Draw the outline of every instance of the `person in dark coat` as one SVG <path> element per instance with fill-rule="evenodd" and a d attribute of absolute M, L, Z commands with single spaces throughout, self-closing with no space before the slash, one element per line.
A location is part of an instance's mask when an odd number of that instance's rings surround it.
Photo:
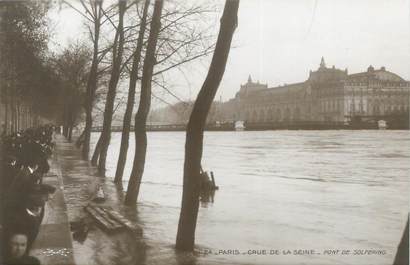
<path fill-rule="evenodd" d="M 42 220 L 44 216 L 45 210 L 45 203 L 48 199 L 49 195 L 55 192 L 56 189 L 52 186 L 44 184 L 37 184 L 32 186 L 32 188 L 25 195 L 20 198 L 24 202 L 21 204 L 10 205 L 4 212 L 3 221 L 4 227 L 6 231 L 20 230 L 23 229 L 25 230 L 28 238 L 28 248 L 30 248 L 35 240 L 38 234 Z"/>
<path fill-rule="evenodd" d="M 32 190 L 35 185 L 40 183 L 40 175 L 36 174 L 37 165 L 32 165 L 22 168 L 17 174 L 8 188 L 4 198 L 5 209 L 12 210 L 17 208 L 21 208 L 26 202 L 26 198 L 25 198 L 28 194 L 30 190 Z"/>
<path fill-rule="evenodd" d="M 13 209 L 7 209 L 4 215 L 3 226 L 5 231 L 14 231 L 25 230 L 27 237 L 27 248 L 30 249 L 32 245 L 38 234 L 42 219 L 44 215 L 44 200 L 40 197 L 36 197 L 31 201 L 27 203 L 25 207 L 19 206 Z"/>

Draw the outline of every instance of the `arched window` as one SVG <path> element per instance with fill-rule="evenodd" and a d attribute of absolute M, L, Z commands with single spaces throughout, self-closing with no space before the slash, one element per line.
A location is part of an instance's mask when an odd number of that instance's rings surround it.
<path fill-rule="evenodd" d="M 284 121 L 289 121 L 290 120 L 291 112 L 289 108 L 286 108 L 285 110 L 284 117 Z"/>
<path fill-rule="evenodd" d="M 278 121 L 282 121 L 282 116 L 281 109 L 278 108 L 276 112 L 276 120 Z"/>
<path fill-rule="evenodd" d="M 260 110 L 259 118 L 258 121 L 260 122 L 264 122 L 265 120 L 265 112 L 262 108 L 262 110 Z"/>
<path fill-rule="evenodd" d="M 299 107 L 296 107 L 294 111 L 293 120 L 296 121 L 300 120 L 301 117 L 299 116 L 301 116 L 300 109 Z"/>
<path fill-rule="evenodd" d="M 375 115 L 379 115 L 380 113 L 380 108 L 378 104 L 375 104 L 373 107 L 373 114 Z"/>
<path fill-rule="evenodd" d="M 256 110 L 254 110 L 253 113 L 251 121 L 255 122 L 258 121 L 258 114 Z"/>
<path fill-rule="evenodd" d="M 267 120 L 269 121 L 273 121 L 274 120 L 274 116 L 273 109 L 269 109 L 268 111 L 268 115 Z"/>

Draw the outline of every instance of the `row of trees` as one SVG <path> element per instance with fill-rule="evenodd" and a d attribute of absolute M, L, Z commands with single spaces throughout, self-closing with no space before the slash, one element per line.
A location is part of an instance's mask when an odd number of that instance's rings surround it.
<path fill-rule="evenodd" d="M 81 139 L 83 159 L 88 159 L 90 155 L 90 142 L 91 132 L 98 103 L 98 90 L 103 90 L 105 95 L 105 102 L 103 114 L 103 129 L 91 159 L 92 164 L 97 166 L 101 174 L 104 174 L 108 148 L 111 140 L 111 127 L 116 105 L 120 104 L 117 95 L 119 85 L 124 84 L 123 80 L 129 79 L 127 101 L 123 123 L 123 129 L 120 153 L 114 182 L 121 184 L 128 151 L 130 130 L 135 102 L 137 83 L 141 83 L 140 98 L 137 112 L 135 116 L 136 139 L 138 148 L 135 153 L 134 164 L 127 191 L 126 204 L 131 205 L 137 201 L 141 179 L 145 162 L 146 142 L 145 126 L 151 103 L 152 91 L 152 85 L 173 95 L 172 91 L 167 88 L 167 80 L 166 75 L 171 71 L 176 69 L 180 70 L 184 65 L 207 55 L 213 51 L 214 46 L 211 31 L 208 27 L 200 26 L 207 13 L 213 11 L 213 7 L 203 3 L 197 3 L 188 6 L 184 3 L 173 2 L 162 8 L 157 22 L 155 22 L 155 12 L 149 12 L 150 6 L 150 1 L 131 1 L 121 0 L 117 2 L 110 1 L 78 0 L 77 7 L 73 1 L 62 1 L 67 5 L 77 11 L 86 21 L 93 47 L 88 62 L 87 80 L 84 87 L 84 93 L 69 92 L 68 94 L 76 94 L 78 99 L 72 104 L 67 100 L 68 109 L 65 115 L 65 133 L 70 139 L 73 122 L 81 113 L 75 103 L 82 102 L 82 106 L 85 113 L 85 127 Z M 83 85 L 78 83 L 72 85 L 74 91 Z M 67 80 L 77 80 L 72 77 L 67 77 Z M 102 38 L 103 35 L 112 37 Z M 158 4 L 156 0 L 154 6 Z"/>
<path fill-rule="evenodd" d="M 103 130 L 91 160 L 104 175 L 108 148 L 110 143 L 112 118 L 118 103 L 117 90 L 123 80 L 129 79 L 120 154 L 114 182 L 121 184 L 128 151 L 129 136 L 138 84 L 140 84 L 138 109 L 134 117 L 135 138 L 136 144 L 133 166 L 124 203 L 133 206 L 137 201 L 145 164 L 147 137 L 145 128 L 153 94 L 152 87 L 158 88 L 173 96 L 176 96 L 167 86 L 167 78 L 170 72 L 209 54 L 215 50 L 209 73 L 193 109 L 187 132 L 187 138 L 184 181 L 184 193 L 177 239 L 177 248 L 187 250 L 192 249 L 198 205 L 198 182 L 202 149 L 202 137 L 203 125 L 223 73 L 233 31 L 236 24 L 237 0 L 227 0 L 217 44 L 214 43 L 210 29 L 201 25 L 204 14 L 214 10 L 211 6 L 202 3 L 189 6 L 176 2 L 168 3 L 164 6 L 164 0 L 154 0 L 152 13 L 150 0 L 141 1 L 121 0 L 117 2 L 109 1 L 105 4 L 102 0 L 79 0 L 80 8 L 71 2 L 62 2 L 79 12 L 87 20 L 92 47 L 80 42 L 71 44 L 58 54 L 50 52 L 47 44 L 51 33 L 46 16 L 51 7 L 50 2 L 33 1 L 4 1 L 0 2 L 1 22 L 1 74 L 0 101 L 5 107 L 4 129 L 7 133 L 35 125 L 40 117 L 47 120 L 59 120 L 64 128 L 64 133 L 71 141 L 73 128 L 85 113 L 85 127 L 82 137 L 82 151 L 84 158 L 89 159 L 91 130 L 100 95 L 105 96 L 105 107 L 103 111 Z M 104 93 L 97 93 L 101 87 Z"/>
<path fill-rule="evenodd" d="M 58 92 L 54 89 L 58 84 L 58 78 L 50 67 L 49 60 L 47 55 L 48 27 L 47 21 L 45 16 L 50 7 L 49 3 L 42 2 L 0 1 L 0 54 L 1 58 L 0 73 L 0 89 L 1 119 L 3 133 L 17 132 L 22 129 L 32 126 L 39 121 L 40 115 L 47 118 L 51 118 L 52 110 L 57 109 L 57 105 L 49 103 L 55 102 L 58 97 Z"/>
<path fill-rule="evenodd" d="M 65 135 L 71 139 L 72 130 L 75 125 L 80 113 L 81 99 L 84 95 L 84 83 L 88 76 L 89 60 L 90 50 L 82 44 L 72 44 L 59 54 L 51 52 L 48 45 L 52 32 L 46 15 L 53 7 L 51 2 L 43 1 L 0 1 L 0 54 L 1 58 L 0 73 L 0 122 L 2 126 L 2 133 L 11 133 L 46 122 L 57 121 L 63 124 Z"/>
<path fill-rule="evenodd" d="M 77 46 L 70 47 L 57 61 L 61 73 L 69 73 L 65 78 L 67 105 L 64 112 L 66 135 L 71 138 L 70 129 L 81 112 L 81 106 L 85 113 L 85 127 L 81 137 L 83 159 L 89 159 L 91 131 L 94 122 L 93 115 L 96 110 L 97 92 L 101 87 L 104 91 L 105 101 L 103 116 L 103 129 L 91 159 L 92 164 L 96 165 L 104 176 L 108 149 L 111 138 L 111 126 L 118 99 L 118 90 L 123 80 L 128 80 L 128 89 L 119 157 L 114 181 L 121 185 L 128 151 L 130 131 L 138 84 L 140 85 L 138 107 L 134 119 L 135 147 L 132 171 L 129 180 L 124 203 L 132 206 L 137 202 L 145 165 L 147 145 L 146 122 L 150 111 L 153 88 L 161 89 L 172 95 L 175 95 L 167 86 L 167 78 L 170 71 L 178 69 L 191 62 L 214 52 L 209 72 L 195 102 L 188 125 L 187 134 L 182 205 L 176 247 L 181 250 L 193 250 L 195 229 L 199 202 L 199 181 L 203 134 L 206 118 L 223 75 L 234 31 L 236 27 L 239 0 L 227 0 L 221 22 L 221 27 L 216 44 L 209 28 L 201 25 L 203 16 L 213 10 L 205 3 L 185 6 L 175 1 L 164 4 L 164 0 L 153 0 L 152 12 L 150 0 L 140 1 L 120 0 L 116 2 L 96 0 L 80 0 L 77 4 L 70 1 L 63 2 L 74 9 L 86 20 L 92 46 L 88 55 L 88 49 L 82 50 Z M 83 101 L 75 101 L 69 100 L 83 97 Z M 76 60 L 84 57 L 86 60 Z"/>

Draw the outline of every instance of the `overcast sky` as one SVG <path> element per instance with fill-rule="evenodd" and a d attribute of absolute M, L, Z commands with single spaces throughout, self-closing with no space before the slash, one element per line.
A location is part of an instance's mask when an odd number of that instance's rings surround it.
<path fill-rule="evenodd" d="M 240 0 L 239 23 L 234 39 L 235 48 L 231 51 L 225 75 L 217 96 L 226 100 L 232 97 L 238 90 L 241 83 L 245 83 L 250 73 L 253 79 L 272 86 L 288 83 L 301 82 L 307 79 L 310 69 L 314 70 L 318 68 L 322 55 L 329 67 L 333 66 L 343 69 L 348 68 L 349 73 L 365 71 L 370 64 L 377 69 L 384 65 L 388 70 L 398 74 L 406 80 L 410 80 L 410 0 Z M 54 45 L 64 46 L 70 39 L 75 40 L 85 31 L 80 17 L 71 10 L 65 9 L 51 16 L 57 25 Z M 180 86 L 177 93 L 185 99 L 194 98 L 206 75 L 200 70 L 189 75 L 191 87 Z"/>

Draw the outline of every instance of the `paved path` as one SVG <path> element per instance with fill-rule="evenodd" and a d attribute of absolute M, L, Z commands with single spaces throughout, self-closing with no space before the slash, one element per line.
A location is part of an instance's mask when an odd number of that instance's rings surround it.
<path fill-rule="evenodd" d="M 124 192 L 109 179 L 105 179 L 99 176 L 96 168 L 90 165 L 88 161 L 81 160 L 81 151 L 60 135 L 55 135 L 56 149 L 52 160 L 50 173 L 44 178 L 44 182 L 53 185 L 58 188 L 53 198 L 46 203 L 46 214 L 33 250 L 32 254 L 40 259 L 42 265 L 160 265 L 164 264 L 175 265 L 187 265 L 218 264 L 211 262 L 194 262 L 198 258 L 190 254 L 176 254 L 172 246 L 158 245 L 142 235 L 142 231 L 134 233 L 126 229 L 109 233 L 104 232 L 83 209 L 95 196 L 97 189 L 101 185 L 106 195 L 106 201 L 98 205 L 112 208 L 120 213 L 134 224 L 144 225 L 138 218 L 136 207 L 127 207 L 123 206 Z M 81 220 L 89 225 L 91 229 L 85 238 L 73 237 L 70 228 L 70 222 L 75 222 Z M 153 232 L 145 231 L 149 234 Z"/>
<path fill-rule="evenodd" d="M 110 180 L 106 180 L 98 175 L 96 168 L 90 165 L 88 161 L 82 160 L 80 150 L 75 147 L 73 143 L 69 143 L 60 135 L 56 135 L 56 154 L 61 170 L 64 187 L 64 196 L 67 207 L 67 212 L 69 222 L 83 220 L 90 225 L 91 229 L 86 238 L 78 241 L 73 240 L 74 257 L 77 265 L 109 265 L 114 264 L 118 265 L 141 264 L 145 264 L 145 259 L 146 247 L 141 237 L 141 233 L 133 233 L 125 229 L 114 233 L 107 233 L 94 223 L 87 213 L 83 209 L 95 196 L 97 189 L 101 184 L 107 198 L 105 202 L 99 205 L 110 207 L 125 216 L 135 224 L 137 221 L 137 213 L 135 207 L 125 207 L 122 202 L 123 200 L 123 191 L 119 188 Z"/>
<path fill-rule="evenodd" d="M 38 234 L 30 254 L 40 259 L 42 265 L 75 265 L 74 259 L 72 239 L 69 224 L 66 205 L 63 193 L 63 184 L 62 175 L 59 163 L 57 161 L 57 156 L 55 153 L 51 160 L 51 166 L 50 171 L 43 179 L 43 183 L 51 185 L 57 188 L 51 199 L 46 203 L 45 210 L 45 215 Z"/>

